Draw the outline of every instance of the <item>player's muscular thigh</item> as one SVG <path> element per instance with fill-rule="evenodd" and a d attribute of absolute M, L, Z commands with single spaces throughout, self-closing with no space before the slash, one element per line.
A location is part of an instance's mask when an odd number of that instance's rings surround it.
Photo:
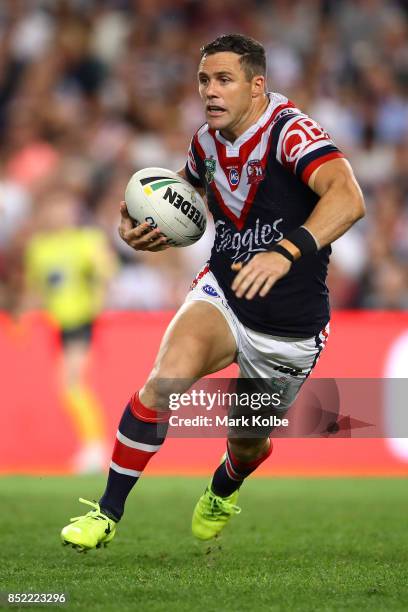
<path fill-rule="evenodd" d="M 140 393 L 140 399 L 146 406 L 164 410 L 168 409 L 168 393 L 173 392 L 181 393 L 187 390 L 194 381 L 204 376 L 217 371 L 229 365 L 234 361 L 237 349 L 234 337 L 224 317 L 217 308 L 204 301 L 194 301 L 182 306 L 170 324 L 164 336 L 153 368 L 146 383 Z"/>

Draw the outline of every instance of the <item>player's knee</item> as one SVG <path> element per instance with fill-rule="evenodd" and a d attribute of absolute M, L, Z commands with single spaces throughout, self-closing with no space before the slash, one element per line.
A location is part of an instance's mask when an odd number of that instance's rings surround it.
<path fill-rule="evenodd" d="M 239 460 L 245 462 L 249 462 L 258 458 L 266 452 L 269 446 L 269 438 L 232 438 L 228 440 L 229 447 L 233 455 Z"/>
<path fill-rule="evenodd" d="M 160 372 L 158 372 L 151 375 L 141 390 L 139 396 L 143 404 L 151 408 L 158 410 L 165 411 L 169 410 L 170 395 L 175 393 L 180 394 L 186 392 L 193 382 L 193 379 L 181 378 L 170 374 L 166 375 Z"/>
<path fill-rule="evenodd" d="M 204 339 L 192 336 L 188 340 L 188 344 L 184 341 L 179 343 L 171 342 L 165 349 L 158 358 L 152 371 L 151 375 L 159 379 L 189 379 L 201 377 L 202 373 L 205 369 L 211 353 L 212 343 Z"/>
<path fill-rule="evenodd" d="M 205 369 L 206 353 L 205 347 L 202 343 L 196 342 L 190 347 L 188 351 L 177 349 L 166 350 L 164 354 L 159 358 L 150 374 L 146 383 L 141 391 L 140 395 L 141 401 L 147 405 L 160 410 L 167 410 L 169 405 L 169 398 L 170 394 L 178 393 L 179 394 L 186 392 L 195 381 L 203 375 Z"/>
<path fill-rule="evenodd" d="M 148 380 L 141 390 L 139 396 L 145 406 L 159 410 L 168 410 L 169 402 L 169 396 L 170 390 L 167 381 L 159 379 L 153 376 Z"/>

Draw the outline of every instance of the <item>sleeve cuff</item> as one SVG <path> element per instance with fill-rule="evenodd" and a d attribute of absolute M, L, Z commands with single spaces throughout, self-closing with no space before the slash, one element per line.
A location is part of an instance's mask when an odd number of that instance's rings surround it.
<path fill-rule="evenodd" d="M 185 168 L 185 172 L 188 182 L 192 184 L 195 188 L 203 187 L 201 180 L 193 175 L 189 168 L 188 163 L 186 163 Z"/>

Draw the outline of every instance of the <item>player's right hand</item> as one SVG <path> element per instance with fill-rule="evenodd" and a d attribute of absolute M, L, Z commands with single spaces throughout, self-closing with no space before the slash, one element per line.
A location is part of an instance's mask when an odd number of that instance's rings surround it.
<path fill-rule="evenodd" d="M 164 250 L 171 247 L 167 243 L 167 239 L 158 228 L 152 229 L 148 223 L 143 223 L 135 227 L 134 223 L 127 210 L 126 204 L 123 200 L 120 204 L 121 221 L 118 230 L 120 236 L 129 246 L 138 251 L 150 251 L 155 252 Z"/>

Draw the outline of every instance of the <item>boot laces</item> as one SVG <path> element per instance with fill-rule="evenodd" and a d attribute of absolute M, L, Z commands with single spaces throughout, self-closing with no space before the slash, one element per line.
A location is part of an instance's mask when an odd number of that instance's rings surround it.
<path fill-rule="evenodd" d="M 92 501 L 86 500 L 82 498 L 79 498 L 79 502 L 80 502 L 92 507 L 93 509 L 88 512 L 85 516 L 98 520 L 105 519 L 110 519 L 102 513 L 101 514 L 100 505 L 96 501 Z M 72 517 L 69 521 L 73 522 L 85 517 L 84 515 L 76 517 Z"/>
<path fill-rule="evenodd" d="M 241 509 L 238 505 L 233 504 L 226 499 L 215 495 L 210 492 L 210 500 L 209 509 L 205 512 L 206 518 L 212 518 L 216 519 L 223 515 L 229 516 L 233 514 L 237 514 L 241 513 Z"/>

